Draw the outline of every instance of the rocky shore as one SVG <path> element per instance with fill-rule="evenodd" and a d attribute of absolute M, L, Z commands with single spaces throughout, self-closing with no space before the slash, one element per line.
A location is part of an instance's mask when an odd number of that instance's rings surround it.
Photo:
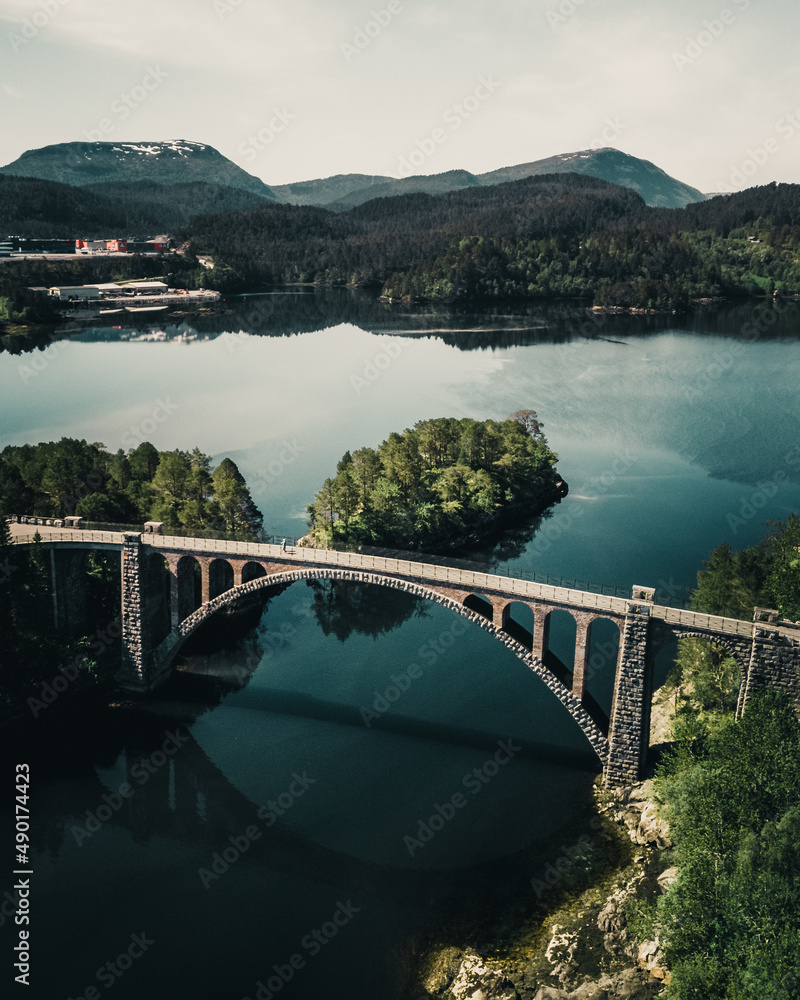
<path fill-rule="evenodd" d="M 503 949 L 507 954 L 497 957 L 484 948 L 446 947 L 427 952 L 421 963 L 418 999 L 465 1000 L 648 1000 L 659 995 L 669 977 L 657 942 L 635 943 L 628 933 L 626 909 L 632 900 L 651 898 L 667 890 L 677 872 L 671 865 L 669 832 L 651 800 L 652 781 L 608 791 L 598 782 L 595 791 L 596 812 L 588 832 L 531 880 L 532 891 L 541 896 L 584 857 L 589 855 L 592 842 L 620 836 L 629 840 L 631 861 L 581 892 L 570 893 L 534 928 L 521 928 L 516 947 Z"/>

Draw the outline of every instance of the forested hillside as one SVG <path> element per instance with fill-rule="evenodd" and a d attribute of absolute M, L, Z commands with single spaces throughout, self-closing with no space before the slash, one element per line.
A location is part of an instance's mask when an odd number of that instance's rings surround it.
<path fill-rule="evenodd" d="M 590 177 L 564 175 L 536 177 L 487 188 L 473 188 L 437 196 L 418 194 L 374 200 L 345 213 L 290 206 L 268 206 L 252 211 L 199 218 L 178 233 L 197 252 L 211 253 L 223 268 L 219 276 L 232 285 L 251 286 L 258 283 L 310 282 L 377 286 L 389 297 L 459 302 L 498 297 L 578 297 L 590 303 L 665 309 L 685 308 L 696 297 L 800 294 L 800 186 L 774 184 L 678 209 L 649 209 L 635 193 Z"/>
<path fill-rule="evenodd" d="M 0 174 L 0 236 L 18 235 L 28 237 L 51 238 L 76 238 L 85 234 L 93 236 L 101 229 L 115 233 L 127 226 L 127 216 L 120 207 L 92 193 L 57 182 Z M 142 216 L 141 210 L 137 210 L 138 218 Z"/>
<path fill-rule="evenodd" d="M 211 459 L 199 450 L 160 452 L 148 442 L 111 454 L 101 445 L 65 438 L 57 442 L 7 447 L 0 453 L 0 506 L 6 513 L 31 514 L 46 517 L 81 516 L 92 522 L 141 524 L 148 520 L 163 521 L 166 530 L 182 530 L 198 534 L 222 532 L 246 540 L 257 540 L 263 517 L 253 503 L 244 479 L 235 464 L 227 457 L 212 472 Z"/>
<path fill-rule="evenodd" d="M 9 230 L 51 236 L 167 231 L 192 254 L 205 253 L 214 257 L 214 270 L 186 278 L 190 288 L 202 284 L 228 292 L 297 282 L 371 287 L 390 298 L 475 303 L 494 298 L 574 298 L 600 306 L 684 309 L 698 298 L 800 294 L 800 185 L 772 184 L 676 209 L 649 208 L 635 192 L 586 175 L 558 174 L 438 194 L 418 193 L 375 199 L 343 213 L 310 207 L 261 203 L 257 194 L 209 184 L 103 184 L 79 190 L 49 182 L 0 175 L 0 215 Z"/>
<path fill-rule="evenodd" d="M 219 184 L 197 182 L 169 185 L 148 182 L 107 182 L 78 187 L 47 180 L 0 174 L 0 237 L 14 235 L 32 238 L 106 238 L 132 236 L 151 237 L 184 224 L 196 216 L 211 212 L 219 213 L 254 208 L 265 203 L 264 197 L 252 192 Z"/>
<path fill-rule="evenodd" d="M 340 283 L 382 283 L 395 271 L 408 269 L 435 259 L 455 241 L 470 234 L 486 238 L 542 238 L 557 232 L 571 235 L 604 230 L 646 209 L 639 195 L 595 179 L 574 176 L 567 178 L 534 178 L 487 188 L 473 188 L 435 196 L 421 193 L 374 200 L 340 215 L 324 209 L 289 206 L 268 206 L 254 211 L 201 218 L 179 232 L 179 239 L 188 238 L 193 252 L 213 252 L 247 281 L 316 281 Z"/>

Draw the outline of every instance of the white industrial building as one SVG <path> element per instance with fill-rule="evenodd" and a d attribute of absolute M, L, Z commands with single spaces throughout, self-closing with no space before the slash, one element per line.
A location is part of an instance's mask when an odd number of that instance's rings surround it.
<path fill-rule="evenodd" d="M 105 283 L 94 285 L 68 286 L 53 286 L 48 289 L 49 295 L 62 301 L 77 300 L 101 300 L 109 298 L 133 297 L 143 295 L 152 296 L 166 294 L 169 289 L 168 284 L 160 281 L 137 281 L 122 283 Z"/>

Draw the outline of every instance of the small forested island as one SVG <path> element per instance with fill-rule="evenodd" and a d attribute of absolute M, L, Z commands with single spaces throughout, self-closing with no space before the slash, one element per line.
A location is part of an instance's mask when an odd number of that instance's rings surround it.
<path fill-rule="evenodd" d="M 401 433 L 394 432 L 376 449 L 365 447 L 344 455 L 338 464 L 335 477 L 327 479 L 309 508 L 309 539 L 318 546 L 365 544 L 402 549 L 434 550 L 465 543 L 490 534 L 516 516 L 538 514 L 566 495 L 567 487 L 555 470 L 557 456 L 549 449 L 535 411 L 523 409 L 504 421 L 444 418 L 421 421 Z"/>

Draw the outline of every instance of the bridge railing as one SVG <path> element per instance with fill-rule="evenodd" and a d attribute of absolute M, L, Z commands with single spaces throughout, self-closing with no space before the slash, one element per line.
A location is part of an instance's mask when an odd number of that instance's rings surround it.
<path fill-rule="evenodd" d="M 497 567 L 498 574 L 511 579 L 520 579 L 571 590 L 595 593 L 601 595 L 629 599 L 631 594 L 632 586 L 624 587 L 575 578 L 570 578 L 547 573 L 538 573 L 534 571 L 527 571 L 508 566 Z"/>
<path fill-rule="evenodd" d="M 614 596 L 584 592 L 574 588 L 564 588 L 522 579 L 509 579 L 499 575 L 445 565 L 436 565 L 409 559 L 398 559 L 388 556 L 373 556 L 362 553 L 291 546 L 284 552 L 282 545 L 241 542 L 226 542 L 210 539 L 182 538 L 174 536 L 147 535 L 142 537 L 145 545 L 168 548 L 177 548 L 183 551 L 209 553 L 218 552 L 222 555 L 275 559 L 288 556 L 292 562 L 382 573 L 391 576 L 415 578 L 460 589 L 504 591 L 524 598 L 568 604 L 584 608 L 624 615 L 627 607 L 627 599 Z"/>
<path fill-rule="evenodd" d="M 626 599 L 630 597 L 631 588 L 528 570 L 524 570 L 507 565 L 490 568 L 482 564 L 465 559 L 424 553 L 365 546 L 360 546 L 355 550 L 343 548 L 330 549 L 326 551 L 352 552 L 369 556 L 437 566 L 446 566 L 456 569 L 522 580 L 562 589 Z M 156 537 L 180 539 L 186 544 L 192 539 L 200 540 L 203 549 L 208 550 L 210 541 L 223 541 L 227 546 L 241 542 L 232 533 L 207 531 L 201 533 L 170 529 L 168 533 Z M 144 533 L 143 525 L 94 522 L 84 522 L 80 530 L 99 532 L 129 532 Z M 265 535 L 254 542 L 245 544 L 280 545 L 284 542 L 293 549 L 302 548 L 300 537 Z M 664 599 L 664 606 L 686 608 L 686 602 L 672 598 Z"/>
<path fill-rule="evenodd" d="M 508 579 L 519 579 L 565 589 L 588 592 L 624 599 L 630 598 L 632 588 L 552 574 L 526 570 L 507 565 L 496 565 L 490 568 L 483 564 L 455 557 L 366 546 L 359 546 L 358 550 L 336 549 L 334 551 L 354 551 L 360 554 L 438 565 L 501 576 Z M 668 606 L 684 607 L 686 602 L 670 599 L 665 602 Z M 282 537 L 272 535 L 265 540 L 270 543 L 281 543 Z M 296 546 L 300 543 L 300 539 L 286 537 L 287 545 Z"/>
<path fill-rule="evenodd" d="M 704 631 L 720 632 L 748 639 L 753 637 L 753 623 L 686 610 L 655 605 L 652 612 L 652 616 L 671 624 L 675 624 Z"/>
<path fill-rule="evenodd" d="M 104 531 L 90 531 L 83 529 L 72 530 L 66 529 L 48 530 L 44 532 L 39 532 L 43 545 L 54 542 L 65 543 L 74 543 L 86 546 L 112 546 L 116 548 L 122 548 L 124 541 L 123 534 L 118 532 Z M 29 525 L 29 532 L 12 535 L 11 541 L 15 544 L 31 544 L 37 532 L 37 526 Z"/>
<path fill-rule="evenodd" d="M 141 523 L 92 522 L 80 518 L 80 524 L 67 524 L 65 518 L 57 518 L 52 515 L 12 515 L 5 518 L 7 522 L 62 529 L 101 532 L 134 533 L 145 534 L 145 525 Z M 238 537 L 233 533 L 208 529 L 203 531 L 188 531 L 180 529 L 169 529 L 170 536 L 185 538 L 216 539 L 226 541 L 236 541 Z M 256 540 L 263 543 L 275 541 L 275 537 L 263 534 Z"/>
<path fill-rule="evenodd" d="M 211 539 L 224 541 L 229 543 L 238 540 L 234 533 L 208 529 L 203 531 L 185 531 L 181 529 L 169 529 L 169 535 L 173 537 L 188 538 L 199 538 L 205 540 Z M 95 522 L 84 522 L 81 530 L 106 531 L 138 533 L 145 533 L 144 524 L 130 524 Z M 269 541 L 269 536 L 264 535 L 259 541 L 264 542 Z"/>
<path fill-rule="evenodd" d="M 284 551 L 283 545 L 151 534 L 141 535 L 144 544 L 156 547 L 175 548 L 185 552 L 211 553 L 218 552 L 224 556 L 239 556 L 280 561 L 282 557 L 292 564 L 302 563 L 376 572 L 401 578 L 413 578 L 479 593 L 484 590 L 495 591 L 548 603 L 559 604 L 625 616 L 631 598 L 607 595 L 450 566 L 343 551 L 316 549 L 293 545 Z M 652 617 L 689 629 L 727 634 L 749 639 L 753 636 L 754 623 L 655 604 L 652 609 Z M 124 537 L 121 532 L 93 531 L 85 529 L 49 529 L 41 535 L 44 544 L 51 542 L 122 548 Z M 11 536 L 15 544 L 31 544 L 39 527 L 26 525 L 27 531 Z M 793 641 L 798 639 L 798 628 L 783 623 L 774 629 Z"/>

